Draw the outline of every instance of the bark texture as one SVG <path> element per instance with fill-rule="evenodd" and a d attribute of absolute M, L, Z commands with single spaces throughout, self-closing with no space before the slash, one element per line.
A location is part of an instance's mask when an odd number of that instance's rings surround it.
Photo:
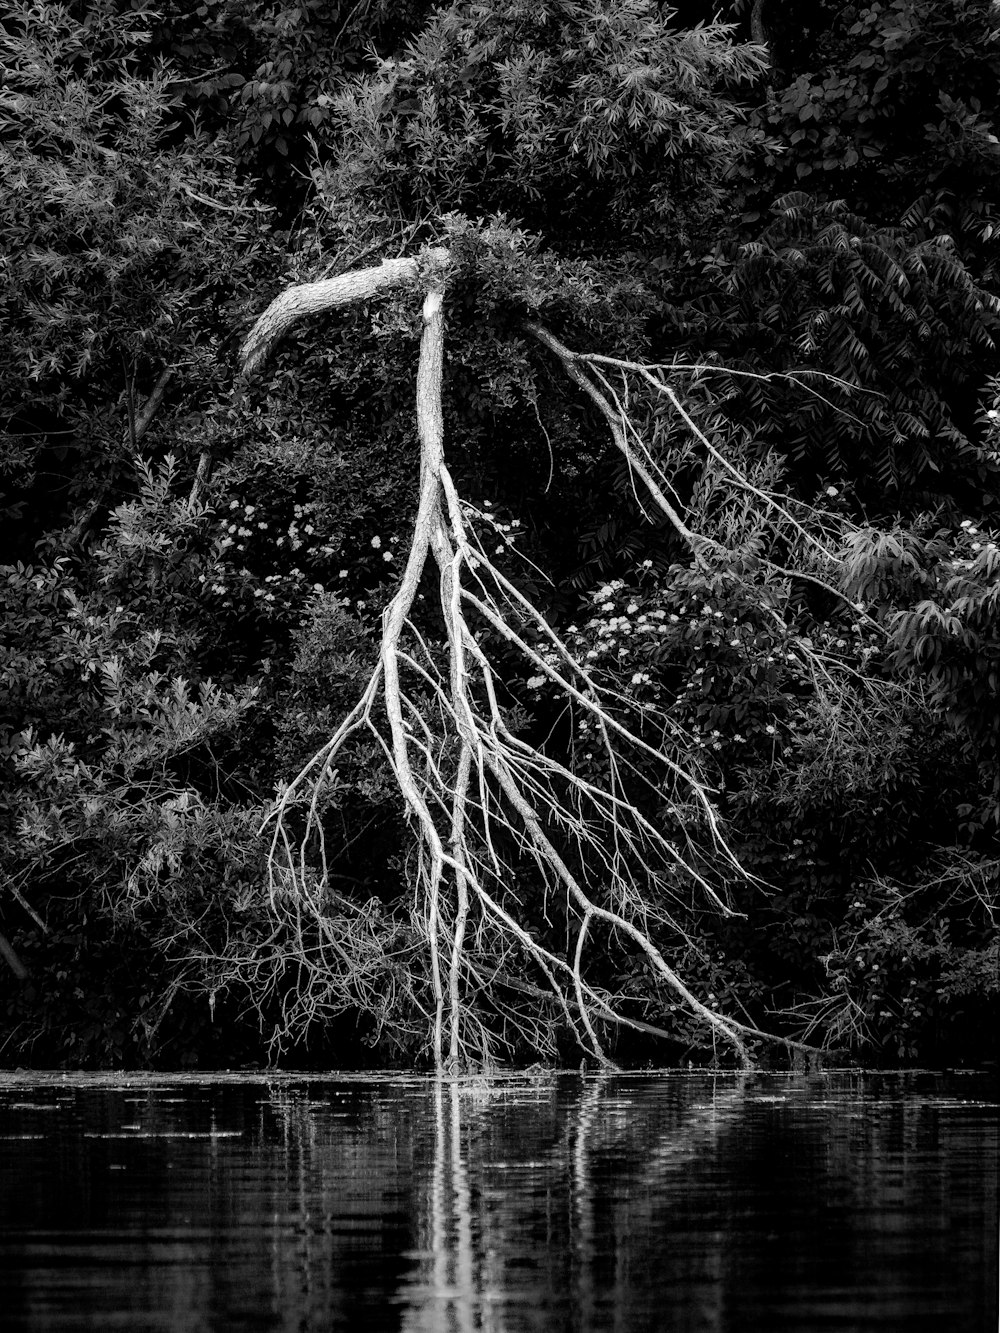
<path fill-rule="evenodd" d="M 241 356 L 243 374 L 249 375 L 260 369 L 274 346 L 293 326 L 306 317 L 366 300 L 415 280 L 421 267 L 417 258 L 384 259 L 378 266 L 349 272 L 315 282 L 297 285 L 288 289 L 271 302 L 252 328 L 243 345 Z M 447 259 L 446 251 L 434 250 L 429 252 L 432 259 Z"/>

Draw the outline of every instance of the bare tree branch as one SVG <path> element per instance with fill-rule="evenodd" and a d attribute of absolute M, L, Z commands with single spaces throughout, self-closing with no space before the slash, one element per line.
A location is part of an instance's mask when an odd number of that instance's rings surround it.
<path fill-rule="evenodd" d="M 682 882 L 714 912 L 730 914 L 725 888 L 714 887 L 705 874 L 742 875 L 706 786 L 684 763 L 676 725 L 660 717 L 657 744 L 646 738 L 655 711 L 609 689 L 490 558 L 476 529 L 489 530 L 485 517 L 459 496 L 445 461 L 442 392 L 446 251 L 434 250 L 420 260 L 403 259 L 291 289 L 270 304 L 242 350 L 247 372 L 261 365 L 274 341 L 302 318 L 420 281 L 424 284 L 423 326 L 416 378 L 416 421 L 420 447 L 419 499 L 410 546 L 399 585 L 383 615 L 380 653 L 362 697 L 330 739 L 283 789 L 274 809 L 269 871 L 271 904 L 314 1015 L 360 1004 L 374 1014 L 386 1013 L 382 990 L 390 977 L 428 1024 L 427 1043 L 438 1071 L 491 1062 L 511 1031 L 540 1052 L 555 1050 L 555 1020 L 499 993 L 535 995 L 535 986 L 505 986 L 516 953 L 545 979 L 569 1030 L 593 1058 L 608 1066 L 599 1027 L 610 1022 L 662 1034 L 624 1011 L 625 995 L 608 993 L 591 979 L 595 928 L 631 942 L 688 1011 L 732 1047 L 743 1066 L 752 1063 L 747 1040 L 768 1035 L 702 1002 L 669 961 L 658 931 L 688 943 L 664 907 L 667 885 Z M 415 834 L 411 951 L 402 967 L 375 934 L 373 913 L 338 905 L 334 921 L 323 809 L 343 747 L 367 730 L 386 756 Z M 497 633 L 531 673 L 543 677 L 594 726 L 608 776 L 588 777 L 512 732 L 501 701 L 501 679 L 479 639 L 475 625 Z M 700 533 L 667 495 L 668 483 L 604 371 L 572 352 L 540 324 L 528 330 L 553 353 L 601 413 L 620 452 L 702 566 L 728 555 L 720 541 Z M 565 917 L 565 947 L 552 943 L 525 917 L 510 859 L 530 870 L 543 895 L 559 897 Z M 729 486 L 761 503 L 771 500 L 713 447 L 671 391 L 679 419 Z M 441 649 L 413 622 L 418 590 L 436 569 Z M 643 812 L 641 793 L 660 807 L 655 820 Z M 649 368 L 621 364 L 640 379 Z"/>
<path fill-rule="evenodd" d="M 417 258 L 384 259 L 379 266 L 348 272 L 316 282 L 292 286 L 275 298 L 256 322 L 245 341 L 241 352 L 242 372 L 248 376 L 260 369 L 275 344 L 296 324 L 306 317 L 366 300 L 416 279 L 420 266 Z M 431 257 L 447 261 L 447 251 L 430 251 Z"/>

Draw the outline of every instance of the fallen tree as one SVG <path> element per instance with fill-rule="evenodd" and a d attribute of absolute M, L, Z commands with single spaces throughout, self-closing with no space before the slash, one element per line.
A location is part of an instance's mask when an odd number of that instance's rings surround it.
<path fill-rule="evenodd" d="M 811 1049 L 720 1012 L 695 992 L 669 960 L 670 948 L 686 938 L 685 908 L 733 914 L 729 885 L 745 875 L 726 838 L 713 793 L 689 757 L 691 739 L 669 714 L 608 686 L 568 636 L 561 633 L 487 554 L 488 516 L 460 496 L 446 461 L 442 404 L 445 304 L 451 260 L 448 250 L 438 249 L 289 289 L 274 300 L 253 328 L 242 349 L 245 372 L 259 370 L 276 341 L 305 316 L 372 299 L 403 286 L 423 296 L 423 321 L 416 381 L 416 430 L 420 447 L 419 503 L 399 588 L 383 612 L 380 653 L 363 694 L 327 742 L 282 789 L 274 810 L 269 870 L 271 907 L 285 927 L 301 977 L 316 976 L 375 1011 L 390 966 L 361 909 L 345 931 L 345 907 L 333 894 L 322 811 L 345 746 L 363 730 L 375 736 L 387 759 L 415 833 L 413 928 L 423 948 L 404 967 L 426 971 L 431 1002 L 423 1006 L 435 1068 L 450 1071 L 491 1065 L 512 1031 L 534 1051 L 552 1054 L 559 1029 L 570 1031 L 586 1054 L 608 1066 L 603 1033 L 616 1024 L 663 1037 L 669 1034 L 629 1013 L 622 995 L 593 979 L 588 963 L 596 930 L 644 955 L 651 977 L 750 1066 L 755 1038 Z M 739 466 L 711 441 L 685 406 L 665 368 L 572 351 L 541 323 L 526 322 L 523 331 L 550 352 L 602 416 L 634 479 L 637 499 L 669 520 L 699 568 L 731 567 L 735 555 L 718 524 L 719 495 L 754 514 L 753 530 L 765 526 L 795 570 L 762 557 L 747 576 L 809 579 L 837 596 L 833 537 L 809 513 L 773 492 L 766 473 Z M 598 751 L 599 763 L 581 772 L 570 757 L 518 735 L 501 700 L 505 684 L 484 642 L 499 643 L 556 696 Z M 704 476 L 697 504 L 684 505 L 636 423 L 626 388 L 631 381 L 670 405 L 698 455 Z M 533 929 L 516 884 L 528 863 L 546 903 L 558 895 L 566 942 L 559 949 Z M 439 635 L 432 638 L 414 615 L 422 581 L 431 569 L 436 576 Z M 800 649 L 820 688 L 837 688 L 830 665 L 805 641 Z M 405 984 L 419 1009 L 422 985 L 410 975 Z M 706 530 L 706 506 L 715 510 L 715 533 Z M 539 1003 L 547 988 L 556 1009 Z"/>

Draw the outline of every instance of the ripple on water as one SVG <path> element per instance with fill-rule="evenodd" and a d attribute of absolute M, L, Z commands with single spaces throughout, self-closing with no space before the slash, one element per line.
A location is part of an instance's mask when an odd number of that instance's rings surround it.
<path fill-rule="evenodd" d="M 983 1333 L 996 1327 L 998 1111 L 996 1083 L 985 1075 L 715 1076 L 697 1073 L 459 1080 L 269 1076 L 0 1076 L 0 1327 L 7 1330 L 305 1330 L 593 1330 L 842 1333 Z"/>

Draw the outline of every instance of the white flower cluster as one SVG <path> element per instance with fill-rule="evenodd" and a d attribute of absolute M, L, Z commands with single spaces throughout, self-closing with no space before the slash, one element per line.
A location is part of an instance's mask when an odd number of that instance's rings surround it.
<path fill-rule="evenodd" d="M 589 667 L 601 666 L 612 671 L 616 689 L 628 694 L 644 687 L 657 687 L 654 676 L 640 665 L 644 655 L 642 645 L 650 643 L 657 636 L 668 632 L 667 613 L 659 607 L 644 609 L 638 592 L 628 587 L 623 579 L 615 579 L 593 590 L 587 598 L 592 613 L 581 627 L 571 623 L 561 635 L 569 656 Z M 543 662 L 564 674 L 567 669 L 565 658 L 553 644 L 544 644 L 536 650 Z M 528 689 L 537 690 L 546 685 L 547 679 L 542 675 L 532 675 L 526 682 Z M 580 724 L 581 731 L 588 729 L 585 718 Z M 652 567 L 649 561 L 642 568 Z M 640 663 L 634 661 L 639 656 Z"/>
<path fill-rule="evenodd" d="M 500 544 L 494 548 L 494 554 L 503 554 L 522 534 L 519 530 L 523 526 L 519 518 L 512 518 L 504 522 L 498 515 L 488 512 L 494 508 L 493 502 L 484 499 L 481 510 L 469 503 L 463 503 L 463 510 L 472 520 L 486 523 L 495 535 L 500 538 Z"/>
<path fill-rule="evenodd" d="M 259 545 L 263 538 L 273 537 L 274 547 L 297 551 L 305 547 L 311 557 L 333 555 L 333 547 L 316 539 L 317 528 L 311 520 L 316 506 L 308 504 L 294 504 L 293 518 L 283 530 L 279 524 L 259 516 L 259 506 L 234 499 L 229 504 L 223 523 L 224 533 L 217 546 L 221 555 L 231 550 L 244 553 L 249 549 L 260 549 Z M 250 538 L 255 538 L 257 546 L 251 546 Z"/>

